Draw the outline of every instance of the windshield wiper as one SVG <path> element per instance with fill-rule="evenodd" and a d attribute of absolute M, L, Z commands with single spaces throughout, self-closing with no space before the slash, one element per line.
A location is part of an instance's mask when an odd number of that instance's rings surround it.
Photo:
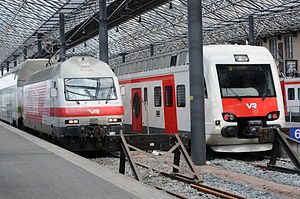
<path fill-rule="evenodd" d="M 84 90 L 88 96 L 92 99 L 95 99 L 97 97 L 93 95 L 92 94 L 89 90 L 85 89 Z"/>
<path fill-rule="evenodd" d="M 109 89 L 108 94 L 106 98 L 106 102 L 105 103 L 107 104 L 109 99 L 110 99 L 111 94 L 114 87 L 115 86 L 111 86 Z"/>
<path fill-rule="evenodd" d="M 242 97 L 237 94 L 232 88 L 225 88 L 228 89 L 234 94 L 236 98 L 238 98 L 239 101 L 242 101 Z"/>
<path fill-rule="evenodd" d="M 65 92 L 68 92 L 76 95 L 85 96 L 89 96 L 87 95 L 86 95 L 79 93 L 68 90 L 65 90 Z M 72 99 L 78 103 L 76 104 L 80 104 L 80 103 L 78 99 Z"/>
<path fill-rule="evenodd" d="M 262 95 L 262 100 L 264 101 L 267 96 L 267 86 L 265 86 L 264 91 L 264 93 Z"/>

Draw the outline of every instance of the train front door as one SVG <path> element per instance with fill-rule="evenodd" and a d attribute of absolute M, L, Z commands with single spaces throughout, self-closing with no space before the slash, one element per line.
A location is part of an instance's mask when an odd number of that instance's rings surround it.
<path fill-rule="evenodd" d="M 135 132 L 143 132 L 142 123 L 142 106 L 141 89 L 139 88 L 134 88 L 136 89 L 132 89 L 131 95 L 132 103 L 132 131 Z"/>

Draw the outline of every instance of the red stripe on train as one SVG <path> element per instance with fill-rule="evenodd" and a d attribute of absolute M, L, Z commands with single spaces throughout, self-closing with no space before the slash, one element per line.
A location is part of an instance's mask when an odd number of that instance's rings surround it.
<path fill-rule="evenodd" d="M 143 78 L 134 79 L 126 80 L 120 80 L 119 83 L 122 84 L 127 84 L 138 83 L 142 82 L 157 81 L 162 81 L 167 80 L 174 79 L 173 76 L 174 75 L 164 75 L 162 76 L 149 77 Z"/>
<path fill-rule="evenodd" d="M 300 84 L 300 82 L 287 82 L 283 81 L 283 84 L 286 85 L 299 84 Z"/>
<path fill-rule="evenodd" d="M 223 112 L 227 112 L 232 113 L 238 117 L 248 117 L 265 116 L 269 113 L 274 111 L 278 111 L 277 99 L 276 97 L 272 97 L 270 98 L 265 98 L 264 100 L 261 98 L 243 98 L 241 102 L 238 98 L 223 98 L 222 101 L 223 108 Z"/>
<path fill-rule="evenodd" d="M 66 108 L 54 108 L 51 110 L 50 108 L 50 113 L 55 117 L 78 117 L 97 116 L 107 116 L 120 115 L 124 115 L 124 111 L 123 106 L 111 106 L 109 107 L 86 107 Z"/>
<path fill-rule="evenodd" d="M 31 119 L 40 120 L 43 116 L 64 117 L 81 117 L 102 116 L 120 116 L 124 115 L 124 110 L 123 106 L 110 106 L 106 107 L 86 107 L 66 108 L 43 108 L 43 113 L 42 115 L 40 111 L 39 114 L 27 113 L 26 116 L 27 117 Z"/>

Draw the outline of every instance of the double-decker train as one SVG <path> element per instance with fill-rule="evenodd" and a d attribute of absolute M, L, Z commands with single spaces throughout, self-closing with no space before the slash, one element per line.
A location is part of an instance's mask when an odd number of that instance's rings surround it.
<path fill-rule="evenodd" d="M 30 128 L 38 132 L 41 132 L 53 138 L 67 148 L 76 151 L 100 150 L 104 147 L 106 135 L 112 135 L 118 133 L 122 127 L 123 116 L 124 112 L 118 81 L 116 76 L 107 64 L 89 56 L 74 56 L 61 63 L 51 65 L 47 64 L 49 60 L 41 59 L 27 60 L 4 75 L 0 80 L 0 119 L 20 127 Z"/>
<path fill-rule="evenodd" d="M 204 57 L 205 113 L 206 143 L 211 146 L 213 150 L 221 152 L 234 152 L 263 151 L 271 149 L 272 144 L 258 144 L 258 132 L 263 127 L 278 127 L 284 125 L 284 108 L 278 72 L 273 58 L 269 51 L 263 47 L 231 45 L 204 46 Z M 114 70 L 120 80 L 121 92 L 125 109 L 125 132 L 130 131 L 152 133 L 190 133 L 191 129 L 190 122 L 190 91 L 188 50 L 181 51 L 114 66 Z"/>

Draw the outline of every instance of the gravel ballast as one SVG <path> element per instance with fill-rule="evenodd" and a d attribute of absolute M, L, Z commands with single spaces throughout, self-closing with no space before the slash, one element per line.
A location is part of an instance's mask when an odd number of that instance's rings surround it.
<path fill-rule="evenodd" d="M 210 161 L 210 163 L 231 171 L 248 175 L 263 179 L 265 180 L 287 185 L 296 187 L 300 187 L 300 176 L 296 174 L 291 174 L 274 171 L 267 170 L 263 170 L 250 164 L 248 163 L 250 162 L 245 162 L 237 160 L 215 159 Z M 293 168 L 293 166 L 287 161 L 277 161 L 276 165 L 283 167 L 289 168 Z M 265 164 L 270 160 L 263 160 L 261 161 L 254 161 L 250 163 L 259 164 Z"/>
<path fill-rule="evenodd" d="M 250 186 L 249 185 L 233 182 L 216 177 L 210 174 L 203 174 L 203 183 L 212 186 L 216 187 L 223 190 L 249 198 L 253 198 L 274 199 L 281 198 L 273 193 L 266 192 Z M 144 183 L 148 184 L 148 185 L 161 187 L 167 190 L 175 192 L 188 198 L 194 199 L 199 198 L 218 198 L 208 194 L 201 193 L 184 183 L 164 177 L 152 171 L 148 173 L 146 178 L 144 179 Z M 119 158 L 96 158 L 92 160 L 117 172 L 119 168 Z M 133 177 L 132 173 L 130 169 L 129 164 L 126 163 L 126 175 Z M 151 164 L 154 161 L 149 161 L 149 164 L 147 164 L 147 160 L 143 158 L 143 163 L 147 165 Z M 226 162 L 223 163 L 221 160 L 215 161 L 220 165 L 226 165 Z M 169 170 L 169 168 L 161 168 L 164 166 L 160 166 L 160 170 Z M 143 176 L 143 169 L 139 167 L 139 171 Z"/>

